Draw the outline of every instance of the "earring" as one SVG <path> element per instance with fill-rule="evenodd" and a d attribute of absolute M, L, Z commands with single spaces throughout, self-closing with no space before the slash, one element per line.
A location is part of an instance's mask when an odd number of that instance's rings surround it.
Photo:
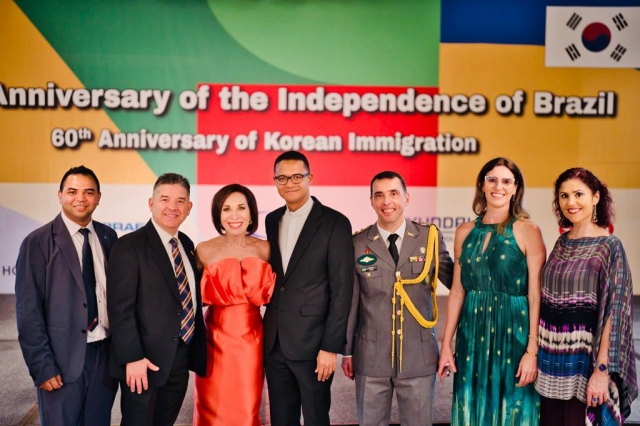
<path fill-rule="evenodd" d="M 249 223 L 250 226 L 252 224 L 252 220 L 250 220 Z"/>
<path fill-rule="evenodd" d="M 598 219 L 597 221 L 597 204 L 594 204 L 594 207 L 592 217 L 592 221 L 593 223 L 597 223 Z"/>
<path fill-rule="evenodd" d="M 515 195 L 516 194 L 512 195 L 511 200 L 511 202 L 514 202 L 515 200 Z"/>

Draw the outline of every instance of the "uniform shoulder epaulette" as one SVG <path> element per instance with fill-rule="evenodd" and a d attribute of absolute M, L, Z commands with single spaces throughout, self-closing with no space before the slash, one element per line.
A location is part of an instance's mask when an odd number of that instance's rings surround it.
<path fill-rule="evenodd" d="M 414 224 L 419 225 L 426 227 L 428 227 L 432 225 L 432 223 L 426 222 L 420 222 L 412 221 Z"/>
<path fill-rule="evenodd" d="M 353 233 L 353 236 L 357 235 L 369 229 L 373 225 L 370 225 L 366 227 L 361 229 L 360 230 Z"/>

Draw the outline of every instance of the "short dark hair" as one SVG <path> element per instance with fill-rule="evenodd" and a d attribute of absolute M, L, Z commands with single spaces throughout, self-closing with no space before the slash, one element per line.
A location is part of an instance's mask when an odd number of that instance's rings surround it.
<path fill-rule="evenodd" d="M 188 194 L 190 194 L 190 185 L 189 180 L 185 177 L 179 174 L 175 173 L 165 173 L 158 177 L 153 187 L 154 193 L 158 187 L 162 185 L 179 185 L 185 188 Z"/>
<path fill-rule="evenodd" d="M 278 163 L 289 160 L 298 161 L 302 161 L 306 168 L 307 172 L 311 172 L 308 160 L 305 155 L 297 151 L 286 151 L 277 157 L 274 163 L 274 173 L 276 167 Z"/>
<path fill-rule="evenodd" d="M 606 184 L 602 182 L 590 171 L 584 168 L 576 167 L 565 170 L 554 183 L 554 199 L 552 203 L 553 209 L 558 221 L 559 225 L 564 228 L 572 227 L 572 222 L 564 216 L 559 204 L 559 189 L 564 182 L 571 179 L 578 179 L 588 187 L 593 194 L 599 191 L 600 199 L 596 206 L 596 211 L 597 219 L 596 224 L 600 227 L 605 228 L 610 225 L 614 215 L 612 204 L 613 204 L 611 194 Z"/>
<path fill-rule="evenodd" d="M 373 177 L 370 183 L 370 197 L 374 196 L 373 195 L 373 183 L 378 180 L 398 178 L 402 185 L 403 190 L 406 194 L 407 190 L 407 186 L 403 178 L 399 173 L 391 171 L 384 171 L 379 173 Z"/>
<path fill-rule="evenodd" d="M 514 177 L 516 187 L 516 191 L 513 198 L 510 202 L 508 215 L 503 222 L 498 225 L 497 232 L 502 233 L 512 219 L 529 219 L 530 217 L 528 213 L 524 208 L 522 204 L 525 190 L 525 185 L 523 176 L 517 165 L 510 159 L 503 157 L 497 157 L 487 162 L 481 169 L 477 176 L 475 188 L 476 189 L 472 207 L 475 214 L 479 216 L 483 216 L 486 210 L 487 206 L 486 196 L 482 190 L 485 182 L 485 177 L 494 167 L 503 166 L 510 170 Z"/>
<path fill-rule="evenodd" d="M 248 235 L 252 235 L 258 229 L 259 215 L 256 199 L 251 190 L 244 186 L 239 184 L 230 184 L 217 191 L 213 198 L 211 208 L 211 216 L 214 227 L 220 235 L 224 235 L 225 231 L 221 223 L 221 214 L 224 203 L 229 196 L 234 193 L 240 193 L 244 195 L 247 200 L 251 221 L 246 231 Z"/>
<path fill-rule="evenodd" d="M 63 192 L 66 179 L 71 175 L 81 175 L 86 176 L 91 178 L 95 181 L 97 188 L 97 192 L 100 193 L 100 184 L 98 179 L 95 173 L 90 169 L 82 165 L 81 166 L 73 167 L 68 170 L 62 177 L 59 190 Z"/>

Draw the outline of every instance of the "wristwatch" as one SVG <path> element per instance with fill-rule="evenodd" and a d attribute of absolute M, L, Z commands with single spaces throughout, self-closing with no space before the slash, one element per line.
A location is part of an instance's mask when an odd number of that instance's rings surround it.
<path fill-rule="evenodd" d="M 603 372 L 607 371 L 608 368 L 606 364 L 600 363 L 597 368 L 598 368 L 599 371 Z"/>

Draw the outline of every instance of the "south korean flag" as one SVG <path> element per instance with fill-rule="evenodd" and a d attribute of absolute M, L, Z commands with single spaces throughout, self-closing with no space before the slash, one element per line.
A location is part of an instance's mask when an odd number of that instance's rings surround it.
<path fill-rule="evenodd" d="M 546 7 L 545 66 L 550 67 L 611 68 L 640 68 L 640 7 L 550 7 Z"/>

